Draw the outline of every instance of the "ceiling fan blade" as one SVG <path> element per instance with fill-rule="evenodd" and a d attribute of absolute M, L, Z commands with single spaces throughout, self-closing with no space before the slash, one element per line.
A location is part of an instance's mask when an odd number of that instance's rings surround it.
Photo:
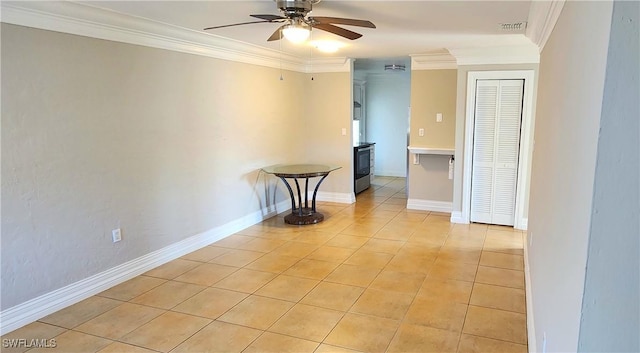
<path fill-rule="evenodd" d="M 268 14 L 252 14 L 251 17 L 258 18 L 263 20 L 272 22 L 274 21 L 281 20 L 285 20 L 286 18 L 281 16 Z"/>
<path fill-rule="evenodd" d="M 313 24 L 313 28 L 315 28 L 323 30 L 343 37 L 352 40 L 358 39 L 363 36 L 361 34 L 329 24 L 323 23 Z"/>
<path fill-rule="evenodd" d="M 354 26 L 370 28 L 377 28 L 371 21 L 354 19 L 345 18 L 329 17 L 308 17 L 312 22 L 320 24 L 337 24 Z"/>
<path fill-rule="evenodd" d="M 280 40 L 283 36 L 282 29 L 287 25 L 284 25 L 280 27 L 268 38 L 267 42 L 268 41 L 273 41 Z"/>
<path fill-rule="evenodd" d="M 247 22 L 231 24 L 225 25 L 208 27 L 203 29 L 204 30 L 216 29 L 242 25 L 260 23 L 269 23 L 273 21 L 253 21 L 251 22 Z"/>

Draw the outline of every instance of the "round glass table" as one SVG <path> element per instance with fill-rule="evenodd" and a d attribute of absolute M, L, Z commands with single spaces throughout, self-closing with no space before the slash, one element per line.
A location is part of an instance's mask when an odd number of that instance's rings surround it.
<path fill-rule="evenodd" d="M 313 164 L 280 164 L 262 168 L 265 173 L 274 175 L 282 180 L 287 188 L 291 198 L 292 208 L 292 212 L 284 218 L 286 224 L 303 225 L 319 223 L 324 220 L 324 215 L 316 211 L 316 198 L 319 187 L 326 177 L 333 171 L 342 168 L 338 166 L 334 166 Z M 308 193 L 309 178 L 320 177 L 320 179 L 316 185 L 312 196 L 311 207 L 309 207 Z M 305 178 L 304 193 L 304 205 L 299 181 L 297 180 Z M 297 201 L 293 190 L 287 179 L 294 179 L 297 193 Z"/>

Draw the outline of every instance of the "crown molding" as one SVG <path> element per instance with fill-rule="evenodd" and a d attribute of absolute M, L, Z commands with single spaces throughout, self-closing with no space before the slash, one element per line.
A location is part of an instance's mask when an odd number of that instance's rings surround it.
<path fill-rule="evenodd" d="M 540 57 L 538 47 L 532 43 L 529 45 L 507 46 L 486 47 L 474 48 L 465 48 L 449 49 L 449 51 L 456 59 L 458 66 L 469 65 L 511 64 L 518 64 L 539 63 Z"/>
<path fill-rule="evenodd" d="M 218 36 L 147 19 L 123 14 L 82 4 L 66 1 L 53 1 L 33 2 L 29 1 L 13 2 L 1 1 L 1 22 L 35 28 L 107 40 L 191 54 L 238 62 L 307 73 L 316 72 L 342 72 L 350 70 L 350 61 L 346 58 L 321 58 L 309 60 L 285 53 Z"/>
<path fill-rule="evenodd" d="M 452 69 L 456 69 L 457 65 L 456 58 L 450 54 L 446 49 L 442 51 L 422 54 L 416 54 L 410 55 L 411 59 L 411 71 L 420 70 L 429 70 Z"/>
<path fill-rule="evenodd" d="M 526 35 L 532 42 L 538 46 L 540 52 L 542 51 L 550 35 L 553 30 L 563 8 L 565 0 L 552 0 L 550 1 L 532 1 L 530 7 L 528 21 L 528 25 L 526 31 Z"/>

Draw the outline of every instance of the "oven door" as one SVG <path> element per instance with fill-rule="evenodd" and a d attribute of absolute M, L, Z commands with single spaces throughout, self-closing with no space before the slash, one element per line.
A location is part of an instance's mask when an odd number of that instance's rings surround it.
<path fill-rule="evenodd" d="M 367 147 L 365 148 L 358 148 L 355 157 L 355 179 L 358 179 L 370 175 L 370 153 L 371 147 Z"/>

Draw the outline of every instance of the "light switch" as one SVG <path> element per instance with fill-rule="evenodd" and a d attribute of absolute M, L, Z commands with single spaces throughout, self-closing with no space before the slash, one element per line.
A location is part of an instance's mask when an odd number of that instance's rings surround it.
<path fill-rule="evenodd" d="M 437 122 L 441 122 L 443 121 L 443 117 L 442 113 L 437 113 L 436 116 L 436 120 Z"/>
<path fill-rule="evenodd" d="M 424 128 L 420 128 L 418 132 L 419 134 L 419 136 L 424 136 Z"/>
<path fill-rule="evenodd" d="M 342 128 L 341 131 L 342 136 L 346 136 L 346 128 Z"/>

